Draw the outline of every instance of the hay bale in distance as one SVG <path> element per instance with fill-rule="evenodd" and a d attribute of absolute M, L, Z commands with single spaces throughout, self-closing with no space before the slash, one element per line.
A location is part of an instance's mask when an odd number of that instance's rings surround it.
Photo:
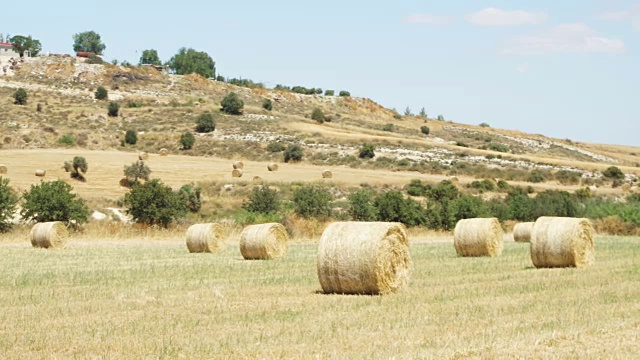
<path fill-rule="evenodd" d="M 8 173 L 8 169 L 6 165 L 0 164 L 0 174 L 6 174 Z"/>
<path fill-rule="evenodd" d="M 406 227 L 400 223 L 370 222 L 335 222 L 326 227 L 320 239 L 317 258 L 317 272 L 322 289 L 326 293 L 357 294 L 369 294 L 373 295 L 393 293 L 400 290 L 408 284 L 412 266 Z"/>
<path fill-rule="evenodd" d="M 160 148 L 159 155 L 162 156 L 168 156 L 169 154 L 169 153 L 168 149 L 164 148 L 162 148 L 161 150 Z"/>
<path fill-rule="evenodd" d="M 232 172 L 232 177 L 237 178 L 238 178 L 242 177 L 243 173 L 241 169 L 234 169 Z"/>
<path fill-rule="evenodd" d="M 44 177 L 46 174 L 46 170 L 39 169 L 35 171 L 35 176 L 40 177 Z"/>
<path fill-rule="evenodd" d="M 222 227 L 216 223 L 206 223 L 204 224 L 195 224 L 189 227 L 186 233 L 186 244 L 190 253 L 211 253 L 219 251 L 224 248 Z"/>
<path fill-rule="evenodd" d="M 149 154 L 146 152 L 140 152 L 138 156 L 139 160 L 144 161 L 148 160 L 149 158 Z"/>
<path fill-rule="evenodd" d="M 130 187 L 131 182 L 130 181 L 127 177 L 125 177 L 121 179 L 120 178 L 119 185 L 122 187 Z"/>
<path fill-rule="evenodd" d="M 259 176 L 254 176 L 253 179 L 253 183 L 259 185 L 261 185 L 263 182 L 262 178 Z"/>
<path fill-rule="evenodd" d="M 276 259 L 286 255 L 288 248 L 288 234 L 284 226 L 278 223 L 268 223 L 266 224 L 252 225 L 245 227 L 240 236 L 240 251 L 244 259 L 249 260 L 261 260 Z"/>
<path fill-rule="evenodd" d="M 244 168 L 244 165 L 242 161 L 235 161 L 232 165 L 234 170 L 235 169 L 240 169 L 240 170 Z"/>
<path fill-rule="evenodd" d="M 333 178 L 332 177 L 333 175 L 331 171 L 329 170 L 324 170 L 322 174 L 322 178 L 325 179 Z"/>
<path fill-rule="evenodd" d="M 569 267 L 582 267 L 590 265 L 595 261 L 594 236 L 594 231 L 591 223 L 588 219 L 580 218 L 546 217 L 541 217 L 534 224 L 531 237 L 530 251 L 533 264 L 536 268 Z"/>
<path fill-rule="evenodd" d="M 33 226 L 30 232 L 30 239 L 33 247 L 42 248 L 60 248 L 66 246 L 68 235 L 68 231 L 63 222 L 45 222 L 43 223 L 38 223 Z"/>
<path fill-rule="evenodd" d="M 272 172 L 277 171 L 278 171 L 278 167 L 279 168 L 277 164 L 273 163 L 272 163 L 267 166 L 268 171 Z"/>
<path fill-rule="evenodd" d="M 503 231 L 497 218 L 475 218 L 473 219 L 464 219 L 459 221 L 454 230 L 454 244 L 457 255 L 465 257 L 488 256 L 495 257 L 501 255 L 503 248 Z"/>
<path fill-rule="evenodd" d="M 535 222 L 527 222 L 523 223 L 519 223 L 514 226 L 513 233 L 513 237 L 515 242 L 522 242 L 529 243 L 531 238 L 531 233 L 534 223 Z"/>

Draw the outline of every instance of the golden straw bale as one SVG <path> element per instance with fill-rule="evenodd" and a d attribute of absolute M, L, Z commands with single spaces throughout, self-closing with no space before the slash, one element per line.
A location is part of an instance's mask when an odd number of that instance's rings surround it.
<path fill-rule="evenodd" d="M 224 247 L 222 225 L 215 223 L 206 223 L 204 224 L 195 224 L 189 227 L 186 233 L 186 244 L 190 253 L 213 253 L 222 250 Z"/>
<path fill-rule="evenodd" d="M 322 289 L 326 293 L 355 294 L 389 294 L 400 290 L 408 284 L 412 267 L 406 227 L 400 223 L 370 222 L 335 222 L 326 227 L 320 239 L 317 258 L 317 272 Z"/>
<path fill-rule="evenodd" d="M 125 177 L 121 179 L 120 178 L 119 185 L 122 187 L 130 187 L 130 180 L 126 177 Z"/>
<path fill-rule="evenodd" d="M 46 170 L 39 169 L 35 171 L 35 176 L 40 177 L 44 177 L 46 174 Z"/>
<path fill-rule="evenodd" d="M 259 176 L 254 176 L 253 181 L 254 184 L 261 185 L 263 182 L 262 178 Z"/>
<path fill-rule="evenodd" d="M 274 172 L 272 171 L 278 171 L 278 167 L 279 168 L 277 164 L 273 163 L 272 163 L 267 166 L 268 171 Z"/>
<path fill-rule="evenodd" d="M 33 247 L 42 248 L 58 248 L 65 247 L 68 239 L 68 231 L 63 222 L 45 222 L 43 223 L 36 223 L 32 228 L 30 232 L 30 239 Z"/>
<path fill-rule="evenodd" d="M 288 248 L 288 234 L 284 226 L 278 223 L 268 223 L 266 224 L 252 225 L 245 227 L 240 236 L 240 251 L 244 259 L 251 260 L 257 260 L 276 259 L 286 255 Z"/>
<path fill-rule="evenodd" d="M 234 169 L 232 172 L 232 177 L 237 178 L 238 178 L 242 177 L 243 173 L 244 172 L 240 169 Z"/>
<path fill-rule="evenodd" d="M 162 156 L 168 156 L 169 154 L 169 153 L 168 149 L 164 148 L 162 148 L 161 150 L 160 148 L 159 155 Z"/>
<path fill-rule="evenodd" d="M 8 169 L 6 165 L 0 164 L 0 174 L 7 174 L 8 170 Z"/>
<path fill-rule="evenodd" d="M 540 217 L 535 223 L 532 231 L 530 249 L 532 261 L 535 267 L 540 268 L 563 267 L 582 267 L 592 264 L 595 260 L 594 237 L 594 229 L 589 219 L 579 218 L 547 217 Z"/>
<path fill-rule="evenodd" d="M 322 177 L 326 179 L 331 178 L 332 178 L 333 175 L 331 171 L 329 170 L 324 170 L 322 174 Z"/>
<path fill-rule="evenodd" d="M 527 222 L 523 223 L 519 223 L 514 226 L 513 233 L 513 237 L 515 242 L 522 242 L 529 243 L 531 238 L 531 233 L 534 223 L 535 222 Z"/>
<path fill-rule="evenodd" d="M 142 152 L 138 154 L 138 156 L 139 160 L 144 161 L 148 160 L 149 158 L 149 154 L 146 152 Z"/>
<path fill-rule="evenodd" d="M 495 257 L 501 255 L 503 248 L 503 230 L 497 218 L 475 218 L 473 219 L 463 219 L 458 222 L 454 230 L 454 244 L 457 254 L 464 257 L 487 256 Z"/>
<path fill-rule="evenodd" d="M 234 170 L 235 169 L 243 169 L 244 167 L 244 165 L 242 161 L 236 161 L 232 164 Z"/>

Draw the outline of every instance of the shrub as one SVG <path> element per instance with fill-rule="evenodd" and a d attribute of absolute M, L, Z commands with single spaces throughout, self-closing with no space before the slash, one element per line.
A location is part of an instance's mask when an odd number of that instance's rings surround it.
<path fill-rule="evenodd" d="M 87 180 L 84 176 L 88 170 L 88 163 L 84 157 L 75 156 L 71 162 L 65 162 L 65 170 L 69 169 L 70 175 L 71 178 L 79 180 L 83 182 Z"/>
<path fill-rule="evenodd" d="M 182 186 L 178 192 L 179 195 L 182 199 L 182 203 L 186 204 L 186 208 L 192 213 L 196 213 L 200 210 L 202 205 L 201 198 L 201 188 L 192 184 L 187 184 Z"/>
<path fill-rule="evenodd" d="M 345 91 L 343 90 L 339 92 L 339 96 L 342 97 L 350 97 L 351 95 L 349 91 Z"/>
<path fill-rule="evenodd" d="M 195 131 L 199 133 L 207 133 L 215 131 L 216 123 L 213 116 L 210 112 L 206 112 L 199 115 L 196 121 L 196 127 Z"/>
<path fill-rule="evenodd" d="M 448 180 L 444 180 L 434 187 L 428 190 L 426 195 L 429 199 L 440 203 L 450 201 L 459 197 L 460 196 L 460 192 L 456 186 L 452 182 Z"/>
<path fill-rule="evenodd" d="M 445 121 L 445 119 L 443 115 L 438 115 L 436 119 L 436 120 L 441 121 Z"/>
<path fill-rule="evenodd" d="M 266 148 L 268 152 L 274 153 L 281 152 L 285 150 L 285 145 L 279 142 L 272 142 L 268 144 Z"/>
<path fill-rule="evenodd" d="M 398 120 L 402 119 L 402 116 L 400 114 L 396 113 L 393 115 L 393 118 Z"/>
<path fill-rule="evenodd" d="M 556 172 L 554 178 L 562 184 L 567 185 L 574 185 L 579 183 L 581 178 L 581 174 L 577 172 L 573 171 L 565 170 L 561 170 L 557 172 Z"/>
<path fill-rule="evenodd" d="M 325 90 L 325 96 L 335 96 L 335 91 L 333 90 Z"/>
<path fill-rule="evenodd" d="M 151 172 L 150 168 L 142 161 L 137 161 L 128 166 L 124 165 L 124 176 L 128 178 L 130 186 L 137 184 L 139 179 L 143 179 L 148 182 Z"/>
<path fill-rule="evenodd" d="M 280 208 L 280 199 L 277 191 L 266 186 L 261 187 L 254 187 L 247 201 L 243 203 L 242 207 L 247 211 L 252 213 L 269 214 L 278 212 Z"/>
<path fill-rule="evenodd" d="M 18 196 L 16 193 L 9 185 L 10 180 L 8 178 L 0 177 L 0 232 L 4 232 L 10 229 L 12 225 L 11 221 L 13 217 L 16 210 L 16 206 L 18 202 Z"/>
<path fill-rule="evenodd" d="M 241 115 L 243 111 L 244 103 L 236 93 L 231 92 L 222 100 L 221 105 L 221 110 L 226 113 L 234 115 Z"/>
<path fill-rule="evenodd" d="M 181 136 L 179 141 L 181 145 L 183 150 L 191 150 L 195 143 L 195 137 L 192 132 L 186 131 Z"/>
<path fill-rule="evenodd" d="M 394 125 L 392 124 L 385 124 L 382 129 L 383 131 L 392 132 L 394 131 Z"/>
<path fill-rule="evenodd" d="M 349 195 L 349 209 L 348 211 L 351 218 L 355 221 L 373 221 L 377 220 L 377 209 L 374 204 L 375 198 L 374 194 L 371 190 L 365 189 L 361 189 Z"/>
<path fill-rule="evenodd" d="M 425 126 L 421 126 L 420 131 L 421 129 L 421 133 L 425 135 L 429 135 L 430 134 L 430 130 L 429 127 Z"/>
<path fill-rule="evenodd" d="M 479 126 L 485 128 L 490 128 L 490 125 L 488 123 L 482 122 L 484 123 L 480 123 Z"/>
<path fill-rule="evenodd" d="M 127 130 L 125 134 L 124 141 L 126 144 L 135 145 L 137 142 L 137 132 L 133 130 Z"/>
<path fill-rule="evenodd" d="M 36 185 L 31 185 L 31 189 L 23 194 L 23 200 L 21 216 L 26 220 L 34 220 L 37 222 L 61 221 L 68 225 L 78 225 L 87 221 L 89 214 L 89 209 L 85 201 L 72 192 L 73 188 L 68 184 L 61 180 L 47 182 L 42 182 Z"/>
<path fill-rule="evenodd" d="M 76 143 L 75 138 L 71 135 L 67 135 L 69 134 L 61 136 L 58 140 L 58 142 L 60 145 L 69 146 L 74 146 Z"/>
<path fill-rule="evenodd" d="M 324 123 L 325 121 L 325 116 L 322 110 L 321 109 L 316 107 L 312 112 L 311 117 L 311 118 L 319 123 Z"/>
<path fill-rule="evenodd" d="M 263 109 L 270 111 L 273 109 L 273 103 L 271 99 L 266 98 L 264 99 L 263 100 L 262 105 Z"/>
<path fill-rule="evenodd" d="M 105 63 L 102 58 L 96 55 L 92 55 L 84 62 L 87 64 L 99 64 L 97 65 L 103 64 Z M 127 63 L 130 67 L 131 64 L 128 64 L 127 62 L 123 62 L 122 64 L 123 66 L 127 66 Z"/>
<path fill-rule="evenodd" d="M 284 162 L 287 163 L 290 161 L 294 162 L 298 162 L 302 160 L 303 154 L 303 150 L 301 146 L 296 144 L 290 144 L 284 151 Z"/>
<path fill-rule="evenodd" d="M 131 191 L 124 195 L 124 203 L 127 208 L 127 213 L 130 214 L 135 222 L 150 225 L 159 225 L 166 228 L 171 222 L 185 215 L 187 211 L 187 205 L 183 197 L 179 194 L 172 191 L 171 187 L 165 185 L 158 179 L 152 179 L 151 181 L 141 184 L 137 184 L 132 187 Z"/>
<path fill-rule="evenodd" d="M 21 105 L 27 105 L 28 95 L 25 89 L 21 88 L 19 88 L 13 93 L 12 97 L 14 98 L 14 104 Z"/>
<path fill-rule="evenodd" d="M 533 170 L 529 175 L 527 178 L 528 183 L 529 182 L 536 183 L 544 182 L 546 179 L 545 174 L 538 170 Z"/>
<path fill-rule="evenodd" d="M 116 102 L 110 102 L 108 106 L 108 116 L 111 117 L 118 117 L 119 113 L 120 105 Z"/>
<path fill-rule="evenodd" d="M 489 150 L 498 151 L 496 152 L 501 152 L 505 153 L 510 151 L 509 147 L 503 144 L 499 143 L 490 143 L 488 147 Z"/>
<path fill-rule="evenodd" d="M 360 149 L 359 152 L 359 158 L 364 159 L 371 159 L 375 157 L 375 145 L 371 143 L 364 143 Z"/>
<path fill-rule="evenodd" d="M 294 212 L 303 218 L 322 217 L 329 217 L 331 214 L 331 205 L 332 197 L 330 193 L 327 189 L 308 185 L 305 185 L 293 192 L 293 204 Z"/>
<path fill-rule="evenodd" d="M 422 225 L 426 223 L 426 219 L 424 215 L 424 208 L 415 200 L 404 197 L 400 191 L 390 191 L 380 194 L 375 198 L 374 205 L 377 210 L 379 220 L 389 222 L 400 222 L 410 227 Z"/>
<path fill-rule="evenodd" d="M 137 102 L 133 100 L 128 100 L 126 106 L 128 108 L 140 108 L 144 105 L 141 103 Z"/>
<path fill-rule="evenodd" d="M 99 86 L 96 90 L 94 95 L 95 99 L 100 100 L 106 100 L 108 97 L 108 91 L 103 86 Z"/>
<path fill-rule="evenodd" d="M 475 189 L 481 191 L 479 192 L 491 191 L 495 190 L 496 186 L 496 185 L 493 181 L 488 179 L 483 179 L 485 180 L 477 181 L 473 181 L 470 185 L 471 188 Z"/>
<path fill-rule="evenodd" d="M 602 173 L 604 177 L 608 178 L 609 179 L 615 179 L 622 180 L 626 177 L 625 176 L 621 169 L 615 166 L 612 166 L 608 168 Z"/>
<path fill-rule="evenodd" d="M 431 187 L 429 185 L 425 185 L 422 181 L 418 179 L 414 179 L 407 185 L 406 190 L 408 195 L 413 196 L 426 196 L 427 193 Z"/>

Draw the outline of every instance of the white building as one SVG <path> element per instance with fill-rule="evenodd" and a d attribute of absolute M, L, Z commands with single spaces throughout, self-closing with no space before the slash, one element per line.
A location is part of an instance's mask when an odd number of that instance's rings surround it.
<path fill-rule="evenodd" d="M 5 57 L 9 58 L 13 57 L 14 58 L 19 57 L 19 53 L 15 51 L 13 45 L 9 43 L 1 42 L 0 43 L 0 57 Z"/>

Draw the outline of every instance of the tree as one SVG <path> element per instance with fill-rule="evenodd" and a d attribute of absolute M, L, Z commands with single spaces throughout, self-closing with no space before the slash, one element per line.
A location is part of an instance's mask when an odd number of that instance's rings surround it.
<path fill-rule="evenodd" d="M 325 122 L 325 116 L 322 110 L 321 109 L 316 107 L 317 108 L 314 108 L 311 115 L 311 119 L 315 120 L 316 121 L 321 124 Z"/>
<path fill-rule="evenodd" d="M 84 157 L 75 156 L 72 161 L 66 161 L 64 164 L 64 169 L 68 172 L 70 172 L 70 177 L 78 180 L 83 182 L 87 180 L 84 176 L 88 170 L 88 163 Z"/>
<path fill-rule="evenodd" d="M 128 166 L 124 165 L 124 176 L 128 178 L 130 186 L 137 184 L 139 179 L 143 179 L 148 182 L 151 172 L 150 168 L 142 161 L 137 161 Z"/>
<path fill-rule="evenodd" d="M 14 104 L 21 105 L 26 105 L 27 103 L 28 95 L 25 89 L 21 88 L 19 88 L 13 93 L 12 97 L 15 99 Z"/>
<path fill-rule="evenodd" d="M 615 166 L 612 166 L 608 168 L 602 173 L 604 177 L 611 179 L 624 180 L 625 176 L 624 172 L 619 168 Z"/>
<path fill-rule="evenodd" d="M 423 207 L 416 201 L 409 198 L 405 198 L 400 191 L 388 191 L 377 196 L 374 202 L 374 205 L 377 209 L 379 221 L 394 222 L 400 222 L 410 227 L 426 224 L 426 220 Z"/>
<path fill-rule="evenodd" d="M 339 92 L 339 96 L 342 97 L 350 97 L 351 95 L 349 91 L 345 91 L 343 90 Z"/>
<path fill-rule="evenodd" d="M 215 130 L 216 124 L 215 120 L 213 116 L 210 112 L 205 112 L 198 116 L 196 123 L 196 132 L 201 133 L 207 133 L 211 132 Z"/>
<path fill-rule="evenodd" d="M 86 204 L 85 200 L 72 193 L 73 188 L 68 184 L 60 180 L 48 182 L 42 182 L 36 185 L 31 185 L 31 189 L 23 194 L 23 200 L 21 216 L 26 220 L 34 220 L 38 222 L 62 221 L 68 225 L 73 224 L 77 225 L 86 222 L 89 216 L 89 209 Z"/>
<path fill-rule="evenodd" d="M 9 41 L 13 46 L 15 50 L 19 53 L 20 57 L 24 57 L 24 52 L 29 52 L 30 56 L 36 56 L 42 50 L 42 46 L 39 40 L 31 38 L 31 35 L 27 36 L 17 35 L 10 38 Z"/>
<path fill-rule="evenodd" d="M 265 98 L 263 101 L 262 105 L 263 109 L 270 111 L 273 109 L 273 103 L 271 99 Z"/>
<path fill-rule="evenodd" d="M 181 187 L 178 193 L 182 198 L 183 202 L 185 203 L 188 210 L 193 213 L 197 213 L 201 208 L 202 204 L 201 199 L 201 188 L 193 184 L 186 184 Z"/>
<path fill-rule="evenodd" d="M 205 52 L 199 52 L 191 48 L 187 49 L 183 47 L 166 63 L 176 74 L 183 75 L 195 73 L 207 78 L 215 77 L 215 63 L 211 57 Z"/>
<path fill-rule="evenodd" d="M 335 91 L 333 90 L 325 90 L 325 96 L 333 96 L 335 95 Z"/>
<path fill-rule="evenodd" d="M 412 112 L 409 106 L 407 106 L 404 112 L 404 115 L 407 116 L 412 116 Z"/>
<path fill-rule="evenodd" d="M 437 118 L 438 121 L 445 121 L 445 119 L 443 115 L 438 115 Z"/>
<path fill-rule="evenodd" d="M 243 203 L 242 207 L 248 212 L 266 214 L 277 213 L 280 208 L 280 199 L 277 191 L 266 186 L 262 187 L 254 187 L 247 201 Z"/>
<path fill-rule="evenodd" d="M 96 90 L 96 91 L 94 95 L 96 100 L 106 100 L 108 97 L 108 92 L 103 86 L 99 86 Z"/>
<path fill-rule="evenodd" d="M 375 145 L 371 143 L 364 143 L 361 148 L 359 152 L 359 158 L 364 159 L 370 159 L 374 157 L 375 157 Z"/>
<path fill-rule="evenodd" d="M 16 193 L 9 185 L 10 180 L 7 178 L 0 177 L 0 232 L 4 232 L 10 229 L 12 225 L 11 221 L 14 215 L 18 201 L 18 196 Z"/>
<path fill-rule="evenodd" d="M 148 49 L 143 51 L 139 61 L 139 65 L 148 64 L 157 65 L 161 65 L 161 62 L 158 55 L 157 51 L 154 49 Z"/>
<path fill-rule="evenodd" d="M 306 185 L 294 191 L 293 198 L 293 202 L 294 212 L 304 218 L 319 217 L 329 217 L 331 213 L 331 204 L 332 198 L 331 194 L 327 189 L 314 186 Z"/>
<path fill-rule="evenodd" d="M 425 126 L 421 126 L 421 130 L 422 134 L 427 135 L 431 134 L 430 133 L 430 131 L 429 127 Z"/>
<path fill-rule="evenodd" d="M 113 102 L 113 101 L 109 103 L 108 108 L 108 116 L 111 117 L 118 117 L 119 113 L 120 106 L 117 102 Z"/>
<path fill-rule="evenodd" d="M 133 130 L 127 130 L 125 134 L 124 141 L 126 144 L 135 145 L 137 142 L 137 132 Z"/>
<path fill-rule="evenodd" d="M 287 163 L 290 161 L 297 162 L 301 161 L 303 156 L 303 150 L 301 146 L 297 144 L 290 144 L 284 151 L 284 162 Z"/>
<path fill-rule="evenodd" d="M 99 34 L 93 31 L 85 31 L 87 32 L 78 33 L 73 35 L 73 42 L 74 40 L 73 49 L 76 52 L 81 51 L 94 53 L 101 56 L 106 48 L 106 44 L 102 43 L 101 38 Z"/>
<path fill-rule="evenodd" d="M 194 135 L 190 131 L 186 131 L 181 135 L 180 139 L 180 143 L 182 147 L 183 150 L 188 150 L 192 149 L 192 148 L 195 143 L 195 139 Z"/>
<path fill-rule="evenodd" d="M 378 211 L 374 204 L 374 194 L 371 190 L 363 189 L 355 192 L 349 195 L 349 214 L 354 221 L 377 221 Z"/>
<path fill-rule="evenodd" d="M 130 214 L 135 222 L 150 225 L 159 225 L 166 228 L 171 222 L 185 215 L 187 211 L 187 204 L 182 196 L 178 193 L 173 191 L 170 187 L 165 185 L 158 179 L 152 179 L 151 181 L 141 184 L 137 184 L 132 187 L 131 191 L 124 195 L 124 203 L 127 208 L 127 213 Z"/>
<path fill-rule="evenodd" d="M 428 116 L 428 115 L 424 107 L 422 107 L 419 113 L 419 116 L 425 118 L 429 117 Z"/>
<path fill-rule="evenodd" d="M 243 100 L 235 93 L 231 92 L 222 100 L 221 105 L 221 110 L 229 114 L 236 115 L 241 115 L 243 110 L 244 104 Z"/>

